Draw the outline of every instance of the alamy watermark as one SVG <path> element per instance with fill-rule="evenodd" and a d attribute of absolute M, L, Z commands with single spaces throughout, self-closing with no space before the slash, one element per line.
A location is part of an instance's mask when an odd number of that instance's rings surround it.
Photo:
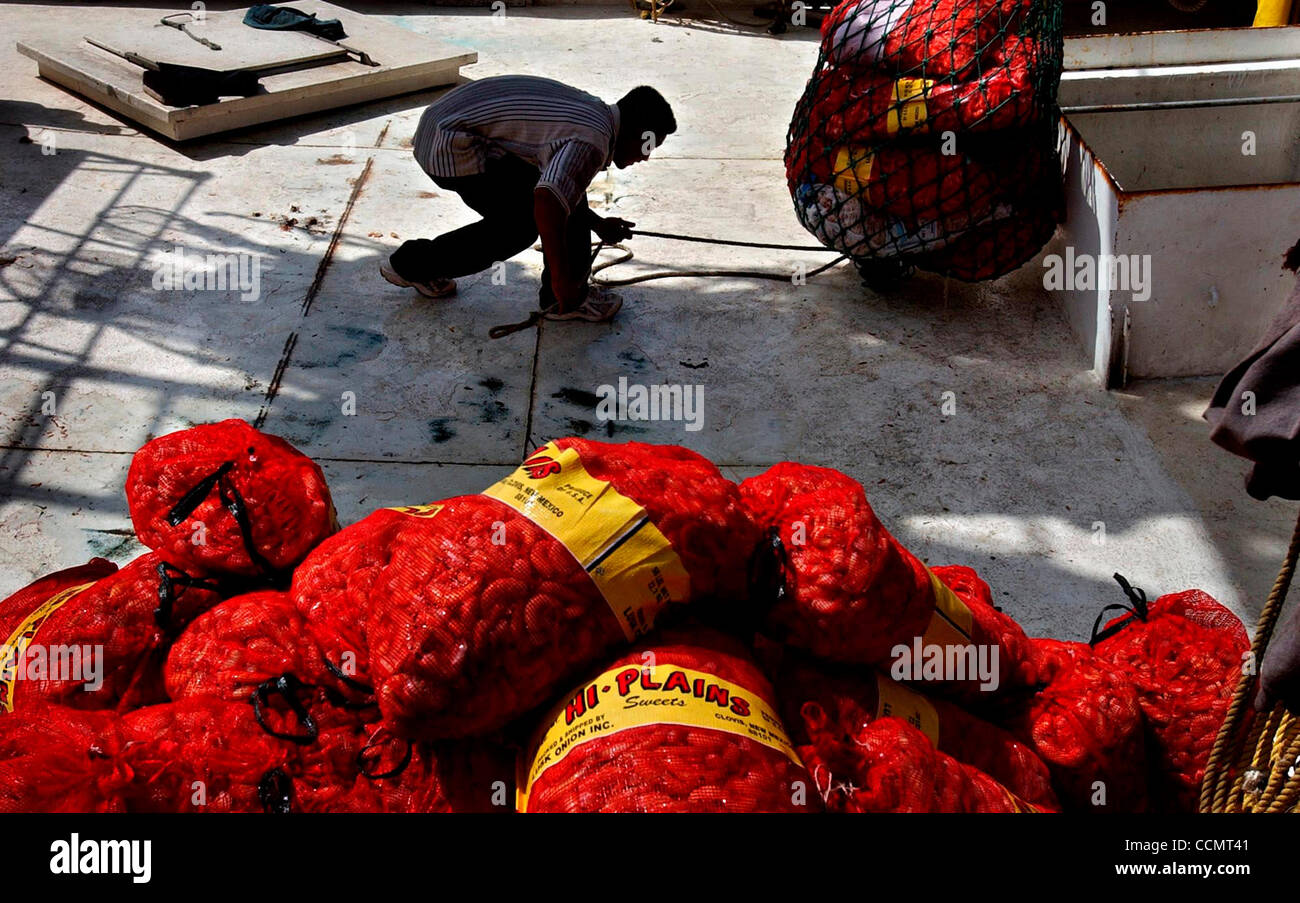
<path fill-rule="evenodd" d="M 13 686 L 15 682 L 25 680 L 39 681 L 82 682 L 86 692 L 97 692 L 103 685 L 103 671 L 104 649 L 103 645 L 14 645 L 0 644 L 0 711 L 12 705 Z"/>
<path fill-rule="evenodd" d="M 108 840 L 82 839 L 78 833 L 71 833 L 67 840 L 56 840 L 50 844 L 51 859 L 48 866 L 52 875 L 128 875 L 134 884 L 145 884 L 151 881 L 151 840 Z"/>
<path fill-rule="evenodd" d="M 927 643 L 919 636 L 913 638 L 911 645 L 897 644 L 891 650 L 892 663 L 890 669 L 890 677 L 897 682 L 955 682 L 978 681 L 980 689 L 987 692 L 996 691 L 1000 682 L 998 644 L 946 644 Z"/>
<path fill-rule="evenodd" d="M 703 426 L 704 385 L 664 384 L 645 385 L 629 382 L 626 377 L 620 377 L 617 385 L 603 384 L 597 388 L 596 418 L 601 421 L 682 421 L 687 432 L 700 431 Z"/>
<path fill-rule="evenodd" d="M 1066 246 L 1065 255 L 1053 254 L 1046 255 L 1043 260 L 1045 271 L 1043 281 L 1044 288 L 1050 291 L 1092 291 L 1104 287 L 1112 291 L 1125 291 L 1131 293 L 1131 299 L 1136 302 L 1147 301 L 1151 295 L 1151 255 L 1076 254 L 1074 246 Z"/>
<path fill-rule="evenodd" d="M 245 253 L 204 254 L 188 253 L 178 245 L 170 250 L 156 253 L 153 263 L 152 287 L 159 291 L 239 291 L 241 300 L 247 302 L 259 300 L 262 270 L 271 268 L 260 255 Z"/>

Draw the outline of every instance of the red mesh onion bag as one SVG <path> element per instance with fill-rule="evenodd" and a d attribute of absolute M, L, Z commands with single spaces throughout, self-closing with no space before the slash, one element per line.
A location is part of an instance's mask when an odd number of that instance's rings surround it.
<path fill-rule="evenodd" d="M 813 741 L 799 749 L 828 811 L 854 813 L 938 813 L 1035 812 L 1041 810 L 1014 797 L 1009 790 L 979 770 L 935 749 L 925 734 L 902 719 L 892 716 L 874 720 L 861 728 L 851 743 L 844 740 L 837 725 L 829 720 L 822 724 L 817 708 L 809 708 L 804 719 Z"/>
<path fill-rule="evenodd" d="M 776 714 L 772 687 L 738 642 L 710 631 L 699 630 L 670 636 L 637 647 L 615 660 L 548 712 L 520 764 L 520 812 L 813 812 L 822 808 Z"/>
<path fill-rule="evenodd" d="M 565 682 L 650 628 L 659 609 L 703 597 L 744 598 L 746 564 L 756 537 L 735 489 L 707 460 L 682 448 L 631 443 L 618 445 L 566 438 L 537 450 L 517 472 L 482 494 L 373 515 L 326 544 L 299 569 L 292 590 L 296 605 L 313 622 L 335 623 L 359 611 L 365 626 L 352 638 L 366 647 L 355 654 L 376 691 L 382 713 L 395 729 L 424 740 L 483 735 L 553 697 Z"/>
<path fill-rule="evenodd" d="M 264 800 L 273 790 L 274 772 L 287 773 L 294 754 L 294 744 L 272 737 L 255 721 L 250 705 L 205 698 L 197 698 L 141 708 L 122 717 L 97 743 L 97 752 L 113 761 L 116 783 L 131 812 L 261 812 L 272 806 Z"/>
<path fill-rule="evenodd" d="M 437 743 L 404 741 L 381 724 L 353 730 L 324 733 L 320 745 L 303 753 L 305 763 L 326 773 L 342 773 L 351 776 L 351 783 L 341 794 L 317 794 L 303 800 L 303 811 L 323 812 L 442 813 L 514 813 L 514 755 L 503 746 L 480 740 L 441 741 Z"/>
<path fill-rule="evenodd" d="M 819 58 L 790 124 L 785 159 L 788 184 L 799 220 L 824 244 L 851 257 L 869 282 L 885 284 L 917 267 L 964 279 L 994 278 L 1029 260 L 1052 234 L 1038 225 L 1056 221 L 1062 206 L 1059 168 L 1055 154 L 1056 96 L 1063 56 L 1060 3 L 1045 0 L 846 0 L 824 19 Z M 985 257 L 985 238 L 995 230 L 1001 242 Z"/>
<path fill-rule="evenodd" d="M 94 752 L 112 761 L 111 787 L 124 799 L 129 812 L 276 812 L 301 811 L 345 795 L 351 787 L 356 771 L 335 757 L 322 754 L 322 738 L 336 738 L 356 727 L 335 722 L 309 737 L 290 741 L 294 726 L 274 719 L 258 718 L 250 704 L 230 702 L 209 697 L 197 697 L 138 709 L 121 717 L 95 740 Z"/>
<path fill-rule="evenodd" d="M 108 763 L 104 758 L 92 756 L 91 749 L 96 737 L 114 721 L 115 714 L 104 711 L 83 711 L 60 706 L 37 705 L 0 717 L 0 813 L 19 812 L 106 812 L 123 811 L 122 799 L 107 789 Z"/>
<path fill-rule="evenodd" d="M 150 441 L 134 455 L 125 486 L 133 524 L 140 540 L 179 568 L 197 575 L 232 575 L 271 578 L 296 566 L 310 550 L 337 529 L 334 510 L 321 468 L 284 440 L 258 431 L 241 420 L 233 419 L 175 432 Z"/>
<path fill-rule="evenodd" d="M 42 577 L 13 593 L 0 603 L 0 668 L 0 715 L 13 711 L 19 670 L 25 669 L 24 642 L 30 643 L 49 612 L 82 588 L 116 572 L 117 565 L 105 559 L 95 557 L 85 564 L 61 570 Z"/>
<path fill-rule="evenodd" d="M 990 776 L 1020 800 L 1046 812 L 1059 809 L 1047 767 L 1030 748 L 1007 732 L 941 699 L 932 699 L 878 675 L 861 677 L 830 670 L 787 657 L 775 678 L 783 716 L 794 742 L 801 747 L 817 740 L 825 746 L 837 736 L 839 745 L 869 745 L 864 733 L 877 720 L 896 716 L 922 732 L 937 750 Z M 831 761 L 843 762 L 850 755 L 842 751 L 825 752 Z"/>
<path fill-rule="evenodd" d="M 1006 702 L 1002 725 L 1034 750 L 1050 769 L 1057 794 L 1065 811 L 1096 812 L 1145 812 L 1148 800 L 1144 723 L 1135 688 L 1127 677 L 1096 657 L 1087 644 L 1034 638 L 1033 642 L 1041 689 Z"/>
<path fill-rule="evenodd" d="M 260 724 L 251 705 L 197 696 L 177 702 L 135 710 L 104 731 L 94 743 L 96 754 L 112 766 L 104 784 L 124 801 L 129 812 L 508 812 L 511 761 L 501 748 L 484 743 L 420 745 L 398 740 L 387 747 L 375 738 L 387 733 L 383 727 L 351 724 L 345 712 L 323 720 L 323 727 L 310 738 L 285 739 L 292 726 L 286 723 Z"/>
<path fill-rule="evenodd" d="M 215 583 L 192 578 L 165 564 L 156 553 L 147 553 L 118 570 L 100 560 L 45 578 L 0 603 L 0 637 L 8 637 L 0 651 L 0 714 L 34 704 L 58 704 L 80 709 L 125 709 L 164 700 L 162 668 L 168 643 L 189 621 L 221 599 Z"/>
<path fill-rule="evenodd" d="M 971 612 L 975 634 L 988 639 L 997 644 L 1000 658 L 1001 671 L 1010 688 L 1032 687 L 1038 680 L 1035 665 L 1036 658 L 1032 642 L 1023 629 L 1013 618 L 994 606 L 990 586 L 971 568 L 959 565 L 934 566 L 931 571 L 956 594 Z"/>
<path fill-rule="evenodd" d="M 325 660 L 315 635 L 286 592 L 259 591 L 227 599 L 196 619 L 171 646 L 164 673 L 168 696 L 174 700 L 195 696 L 210 696 L 230 701 L 246 701 L 260 692 L 262 704 L 298 702 L 288 691 L 301 685 L 306 692 L 305 706 L 310 709 L 323 704 L 355 711 L 357 722 L 379 720 L 372 696 L 359 691 L 355 682 Z"/>
<path fill-rule="evenodd" d="M 369 648 L 365 627 L 365 614 L 371 608 L 374 584 L 383 574 L 391 558 L 390 547 L 403 528 L 420 529 L 420 525 L 411 523 L 412 518 L 439 509 L 435 506 L 408 506 L 404 509 L 379 509 L 358 522 L 339 531 L 317 547 L 295 571 L 290 591 L 294 604 L 304 617 L 325 661 L 332 672 L 342 673 L 362 688 L 370 687 Z"/>
<path fill-rule="evenodd" d="M 1204 768 L 1241 676 L 1250 642 L 1243 624 L 1233 613 L 1200 589 L 1164 595 L 1148 605 L 1142 595 L 1135 596 L 1136 611 L 1108 622 L 1093 647 L 1096 658 L 1126 676 L 1135 688 L 1148 729 L 1147 753 L 1152 767 L 1153 793 L 1163 809 L 1196 812 Z"/>
<path fill-rule="evenodd" d="M 975 583 L 965 577 L 957 594 L 895 539 L 877 519 L 860 484 L 838 471 L 785 461 L 742 483 L 739 491 L 755 522 L 765 532 L 752 571 L 754 596 L 767 608 L 766 630 L 781 641 L 829 660 L 878 666 L 900 680 L 924 679 L 934 691 L 964 699 L 977 699 L 1013 688 L 1027 680 L 1022 630 L 987 603 L 987 587 L 970 573 L 983 591 L 974 592 Z M 964 672 L 929 673 L 921 665 L 936 658 L 963 662 Z M 998 648 L 996 683 L 978 678 L 980 654 L 991 672 L 993 647 Z M 898 648 L 907 649 L 905 662 Z"/>

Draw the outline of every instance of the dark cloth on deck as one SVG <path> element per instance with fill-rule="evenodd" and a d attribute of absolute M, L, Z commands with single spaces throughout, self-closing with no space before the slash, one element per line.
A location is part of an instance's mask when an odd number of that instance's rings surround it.
<path fill-rule="evenodd" d="M 295 8 L 266 4 L 256 4 L 247 11 L 243 20 L 244 24 L 255 28 L 285 31 L 294 30 L 303 31 L 330 40 L 341 40 L 347 36 L 339 19 L 318 20 L 316 13 L 309 14 Z"/>
<path fill-rule="evenodd" d="M 1299 280 L 1289 300 L 1250 355 L 1230 370 L 1220 383 L 1204 416 L 1212 427 L 1211 438 L 1215 443 L 1254 462 L 1246 481 L 1247 492 L 1254 498 L 1265 499 L 1274 496 L 1295 500 L 1300 499 L 1300 284 Z M 1253 393 L 1253 414 L 1247 403 L 1247 392 Z"/>

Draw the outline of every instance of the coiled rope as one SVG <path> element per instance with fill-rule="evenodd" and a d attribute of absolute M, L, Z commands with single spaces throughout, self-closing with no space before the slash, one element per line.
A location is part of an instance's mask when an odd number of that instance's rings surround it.
<path fill-rule="evenodd" d="M 1254 674 L 1243 674 L 1210 754 L 1201 789 L 1199 811 L 1205 813 L 1278 813 L 1295 811 L 1300 800 L 1300 718 L 1280 702 L 1268 713 L 1254 711 L 1252 700 L 1258 685 L 1258 665 L 1262 660 L 1283 607 L 1300 555 L 1300 521 L 1298 517 L 1286 556 L 1260 616 L 1252 647 Z"/>

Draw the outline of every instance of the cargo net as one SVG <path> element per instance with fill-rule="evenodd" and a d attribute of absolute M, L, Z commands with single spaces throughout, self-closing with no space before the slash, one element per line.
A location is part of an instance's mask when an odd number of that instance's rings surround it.
<path fill-rule="evenodd" d="M 785 160 L 789 186 L 799 219 L 822 243 L 851 257 L 868 282 L 900 276 L 917 267 L 972 281 L 1002 276 L 1030 259 L 1052 236 L 1061 206 L 1060 175 L 1056 160 L 1056 95 L 1063 58 L 1060 0 L 846 0 L 823 21 L 821 47 L 815 70 L 796 108 L 789 130 Z"/>

